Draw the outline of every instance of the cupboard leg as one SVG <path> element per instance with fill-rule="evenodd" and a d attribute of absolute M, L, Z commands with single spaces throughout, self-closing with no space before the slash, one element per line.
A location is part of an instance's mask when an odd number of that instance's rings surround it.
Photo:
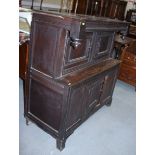
<path fill-rule="evenodd" d="M 30 119 L 26 118 L 26 125 L 29 125 L 29 120 Z"/>
<path fill-rule="evenodd" d="M 104 105 L 108 106 L 111 106 L 112 100 L 111 100 Z"/>
<path fill-rule="evenodd" d="M 57 147 L 61 152 L 65 147 L 65 145 L 66 139 L 60 139 L 62 140 L 58 139 L 56 140 L 57 146 Z"/>

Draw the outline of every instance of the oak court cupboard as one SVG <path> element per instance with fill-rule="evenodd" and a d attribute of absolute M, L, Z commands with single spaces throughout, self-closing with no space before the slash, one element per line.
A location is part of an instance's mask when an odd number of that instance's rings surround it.
<path fill-rule="evenodd" d="M 56 139 L 58 149 L 61 150 L 64 148 L 67 137 L 71 135 L 78 126 L 79 126 L 88 118 L 100 108 L 105 105 L 110 105 L 112 101 L 112 95 L 117 77 L 120 61 L 110 58 L 113 46 L 114 36 L 116 31 L 122 31 L 122 33 L 127 33 L 128 22 L 105 18 L 82 15 L 62 13 L 46 12 L 34 12 L 33 15 L 31 27 L 30 46 L 28 69 L 28 71 L 26 80 L 24 114 L 27 122 L 27 124 L 29 120 L 33 122 Z"/>

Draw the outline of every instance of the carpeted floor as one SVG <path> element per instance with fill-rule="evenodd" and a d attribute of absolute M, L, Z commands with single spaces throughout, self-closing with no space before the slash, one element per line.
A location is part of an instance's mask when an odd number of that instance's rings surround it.
<path fill-rule="evenodd" d="M 56 149 L 56 140 L 46 133 L 34 124 L 32 123 L 27 127 L 25 121 L 23 114 L 23 89 L 22 80 L 19 80 L 19 85 L 20 89 L 19 96 L 19 110 L 20 140 L 20 147 L 19 154 L 22 155 L 136 155 L 136 95 L 135 88 L 120 81 L 117 81 L 116 86 L 114 91 L 113 100 L 111 107 L 106 106 L 102 108 L 92 116 L 82 125 L 77 129 L 75 131 L 67 140 L 65 149 L 61 152 Z"/>

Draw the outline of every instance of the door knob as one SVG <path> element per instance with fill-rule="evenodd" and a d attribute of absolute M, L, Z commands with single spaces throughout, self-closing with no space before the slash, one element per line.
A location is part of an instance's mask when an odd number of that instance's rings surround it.
<path fill-rule="evenodd" d="M 75 38 L 70 37 L 70 46 L 71 46 L 75 49 L 81 45 L 81 39 Z"/>

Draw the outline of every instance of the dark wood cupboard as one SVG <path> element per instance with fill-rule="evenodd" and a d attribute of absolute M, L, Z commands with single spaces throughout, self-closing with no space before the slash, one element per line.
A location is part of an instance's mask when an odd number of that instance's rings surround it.
<path fill-rule="evenodd" d="M 33 15 L 31 30 L 30 48 L 29 59 L 28 72 L 26 80 L 25 94 L 26 98 L 24 113 L 27 121 L 30 120 L 37 124 L 41 128 L 57 139 L 57 149 L 62 150 L 65 146 L 65 142 L 68 136 L 70 136 L 74 131 L 80 125 L 95 112 L 104 105 L 110 105 L 112 101 L 112 96 L 118 72 L 120 61 L 110 58 L 114 40 L 114 35 L 117 30 L 126 33 L 128 25 L 128 23 L 117 20 L 82 15 L 42 12 L 35 12 Z"/>

